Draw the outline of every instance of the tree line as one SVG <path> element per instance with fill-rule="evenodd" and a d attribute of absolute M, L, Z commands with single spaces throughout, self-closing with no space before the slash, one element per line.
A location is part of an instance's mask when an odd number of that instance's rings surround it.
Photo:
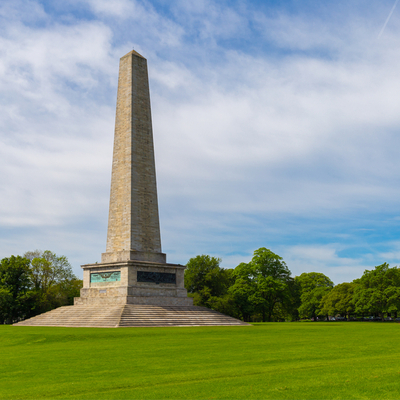
<path fill-rule="evenodd" d="M 66 256 L 58 256 L 50 251 L 41 251 L 37 250 L 25 253 L 23 257 L 19 256 L 12 256 L 8 258 L 3 258 L 0 262 L 0 324 L 11 323 L 49 311 L 60 306 L 73 304 L 74 297 L 78 297 L 83 282 L 74 275 L 70 264 Z"/>
<path fill-rule="evenodd" d="M 400 306 L 400 269 L 385 263 L 365 272 L 361 277 L 349 283 L 342 283 L 335 286 L 331 280 L 322 273 L 312 272 L 293 277 L 286 264 L 280 256 L 265 248 L 260 248 L 254 252 L 252 260 L 248 263 L 240 263 L 235 269 L 225 269 L 220 266 L 221 259 L 207 255 L 199 255 L 189 260 L 185 274 L 185 286 L 194 301 L 194 305 L 207 307 L 245 321 L 293 321 L 303 319 L 325 319 L 339 315 L 347 318 L 369 316 L 379 317 L 383 320 L 385 316 L 397 317 Z M 58 256 L 50 251 L 36 251 L 19 256 L 11 256 L 0 261 L 0 324 L 10 323 L 46 312 L 60 306 L 73 304 L 74 297 L 78 297 L 83 282 L 73 274 L 71 266 L 65 256 Z"/>
<path fill-rule="evenodd" d="M 326 275 L 316 272 L 304 273 L 293 278 L 291 272 L 280 256 L 265 248 L 260 248 L 254 252 L 252 260 L 248 263 L 242 263 L 233 269 L 220 268 L 221 259 L 207 255 L 200 255 L 189 260 L 185 274 L 185 286 L 194 301 L 194 305 L 207 307 L 245 321 L 293 321 L 303 319 L 326 319 L 339 315 L 348 319 L 367 316 L 378 317 L 383 320 L 387 316 L 397 317 L 400 306 L 400 269 L 396 267 L 391 268 L 387 262 L 370 270 L 366 270 L 362 276 L 349 283 L 334 284 Z"/>

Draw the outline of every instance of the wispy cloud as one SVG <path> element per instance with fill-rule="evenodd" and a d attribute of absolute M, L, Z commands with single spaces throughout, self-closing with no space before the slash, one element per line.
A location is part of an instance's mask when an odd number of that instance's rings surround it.
<path fill-rule="evenodd" d="M 385 43 L 374 43 L 372 27 L 379 23 L 360 7 L 310 15 L 276 7 L 273 12 L 254 8 L 251 3 L 232 4 L 211 1 L 162 3 L 154 1 L 119 1 L 112 5 L 106 1 L 64 2 L 65 11 L 37 1 L 5 1 L 0 8 L 0 86 L 1 90 L 0 147 L 0 256 L 37 248 L 47 248 L 70 257 L 77 271 L 80 263 L 98 261 L 105 244 L 118 64 L 118 58 L 134 48 L 148 58 L 155 140 L 163 247 L 172 262 L 185 263 L 189 257 L 206 252 L 223 258 L 223 266 L 234 267 L 241 259 L 248 262 L 254 249 L 265 245 L 284 256 L 295 275 L 314 267 L 338 282 L 354 277 L 370 262 L 372 267 L 384 253 L 396 263 L 396 245 L 383 249 L 381 243 L 396 232 L 395 224 L 383 224 L 398 214 L 398 157 L 400 118 L 397 108 L 399 99 L 398 52 L 400 37 L 396 26 Z"/>

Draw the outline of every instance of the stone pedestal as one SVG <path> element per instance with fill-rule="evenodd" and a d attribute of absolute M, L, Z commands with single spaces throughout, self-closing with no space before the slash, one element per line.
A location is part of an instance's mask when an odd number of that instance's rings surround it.
<path fill-rule="evenodd" d="M 184 271 L 185 267 L 181 265 L 162 263 L 157 263 L 142 261 L 122 261 L 120 262 L 82 265 L 84 271 L 83 284 L 79 298 L 75 298 L 75 305 L 109 305 L 132 304 L 149 305 L 172 306 L 193 306 L 193 299 L 187 297 L 187 292 L 184 286 Z"/>

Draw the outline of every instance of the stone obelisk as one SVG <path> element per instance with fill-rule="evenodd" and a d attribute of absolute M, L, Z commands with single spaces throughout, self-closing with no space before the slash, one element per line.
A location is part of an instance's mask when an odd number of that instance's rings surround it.
<path fill-rule="evenodd" d="M 147 67 L 147 60 L 135 51 L 132 51 L 120 59 L 114 145 L 110 203 L 106 253 L 102 253 L 102 262 L 110 262 L 132 260 L 166 262 L 166 258 L 161 249 L 155 166 L 150 101 Z"/>
<path fill-rule="evenodd" d="M 147 64 L 147 60 L 134 50 L 120 58 L 113 157 L 110 202 L 106 252 L 102 254 L 101 264 L 83 264 L 84 276 L 80 298 L 75 298 L 75 304 L 134 304 L 176 306 L 189 306 L 193 304 L 193 299 L 187 297 L 187 292 L 184 286 L 184 266 L 166 263 L 166 257 L 161 248 L 152 126 Z"/>

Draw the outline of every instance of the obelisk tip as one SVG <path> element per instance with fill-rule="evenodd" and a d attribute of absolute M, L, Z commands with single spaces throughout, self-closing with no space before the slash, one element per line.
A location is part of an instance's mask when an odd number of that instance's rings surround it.
<path fill-rule="evenodd" d="M 136 55 L 134 56 L 140 57 L 144 59 L 146 58 L 144 57 L 140 54 L 134 50 L 133 50 L 131 51 L 122 57 L 120 58 L 124 58 L 131 55 Z"/>

